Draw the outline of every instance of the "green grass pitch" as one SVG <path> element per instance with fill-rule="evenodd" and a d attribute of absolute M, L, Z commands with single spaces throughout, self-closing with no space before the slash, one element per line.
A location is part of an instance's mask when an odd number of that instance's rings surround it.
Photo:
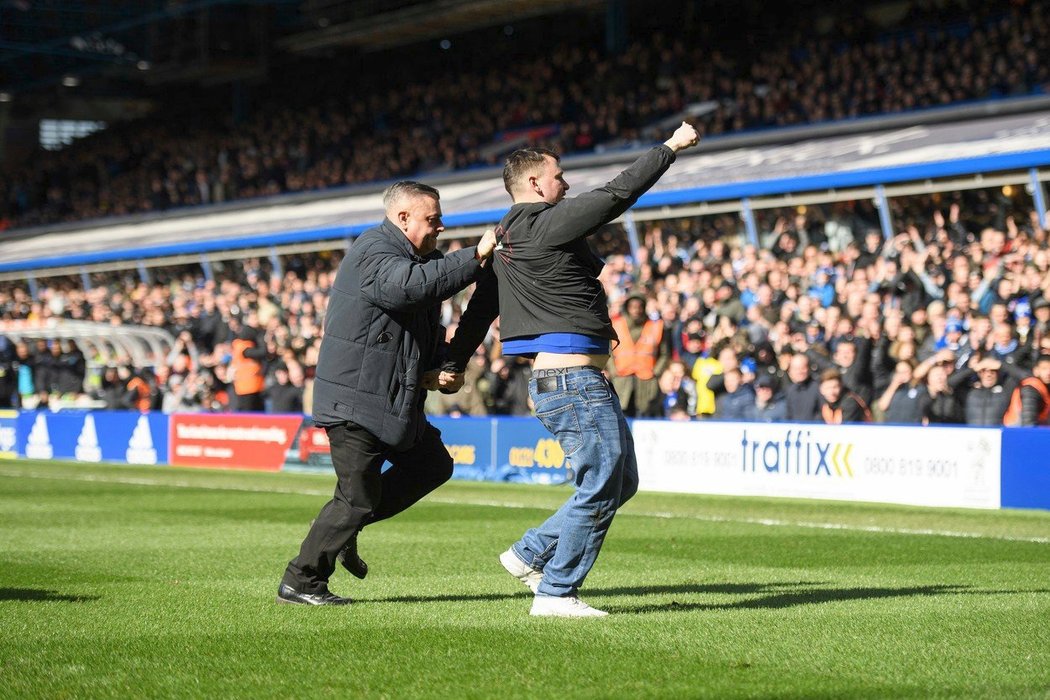
<path fill-rule="evenodd" d="M 573 698 L 1050 697 L 1050 512 L 942 510 L 808 501 L 641 494 L 620 512 L 581 597 L 614 614 L 601 620 L 531 619 L 527 590 L 500 568 L 496 557 L 527 527 L 540 521 L 568 495 L 568 488 L 453 482 L 394 520 L 365 529 L 359 546 L 372 571 L 363 583 L 338 570 L 330 587 L 356 600 L 347 608 L 307 608 L 273 603 L 280 574 L 335 482 L 331 475 L 273 474 L 4 461 L 0 470 L 0 698 L 41 697 L 312 697 Z"/>

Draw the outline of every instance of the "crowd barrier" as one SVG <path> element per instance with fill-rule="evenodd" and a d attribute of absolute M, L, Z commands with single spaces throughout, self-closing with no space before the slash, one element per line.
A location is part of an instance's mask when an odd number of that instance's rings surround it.
<path fill-rule="evenodd" d="M 1043 428 L 992 428 L 697 422 L 635 420 L 633 426 L 642 490 L 687 493 L 827 499 L 945 507 L 1050 509 L 1050 430 Z M 332 468 L 326 434 L 302 416 L 254 414 L 146 414 L 105 411 L 0 411 L 0 457 L 267 470 Z M 572 465 L 557 443 L 534 418 L 434 418 L 430 419 L 439 430 L 455 465 L 454 478 L 556 484 L 573 480 Z"/>

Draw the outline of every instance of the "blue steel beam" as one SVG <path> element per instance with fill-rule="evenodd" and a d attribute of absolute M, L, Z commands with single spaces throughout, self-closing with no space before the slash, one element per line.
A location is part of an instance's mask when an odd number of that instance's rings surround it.
<path fill-rule="evenodd" d="M 701 202 L 742 200 L 746 198 L 888 184 L 981 173 L 1023 170 L 1050 165 L 1050 149 L 914 165 L 725 184 L 661 192 L 650 192 L 640 198 L 634 208 L 643 209 L 688 205 Z M 227 238 L 110 250 L 0 263 L 0 272 L 44 269 L 150 258 L 286 245 L 308 242 L 343 239 L 359 235 L 377 222 L 361 224 L 267 233 L 231 239 Z M 443 217 L 447 228 L 485 225 L 499 221 L 507 211 L 503 208 L 453 214 Z"/>

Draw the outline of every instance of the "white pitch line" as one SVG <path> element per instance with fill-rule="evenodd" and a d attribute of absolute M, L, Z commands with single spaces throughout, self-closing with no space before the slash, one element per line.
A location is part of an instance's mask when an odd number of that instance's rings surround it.
<path fill-rule="evenodd" d="M 985 539 L 1001 541 L 1044 544 L 1050 544 L 1050 537 L 1031 537 L 990 534 L 944 530 L 901 528 L 763 518 L 736 518 L 712 515 L 686 515 L 657 511 L 638 511 L 630 510 L 620 514 L 621 518 L 627 516 L 666 519 L 688 519 L 704 522 L 746 524 L 774 527 L 789 527 L 918 536 L 928 536 L 969 539 Z M 87 474 L 73 475 L 56 475 L 0 469 L 0 477 L 10 477 L 103 483 L 256 493 L 272 493 L 290 495 L 327 496 L 331 494 L 331 490 L 276 488 L 262 488 L 227 485 L 204 485 L 192 482 L 126 477 L 112 477 Z M 437 496 L 428 498 L 427 502 L 448 505 L 463 505 L 517 509 L 531 509 L 544 510 L 546 507 L 517 502 L 476 499 L 457 499 Z"/>

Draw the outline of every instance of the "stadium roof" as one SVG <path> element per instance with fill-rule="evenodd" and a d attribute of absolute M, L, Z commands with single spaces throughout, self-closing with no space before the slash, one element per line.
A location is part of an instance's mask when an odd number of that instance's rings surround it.
<path fill-rule="evenodd" d="M 723 211 L 739 211 L 739 200 L 967 176 L 1050 167 L 1050 109 L 1032 113 L 926 126 L 916 125 L 852 135 L 805 139 L 788 144 L 733 148 L 733 138 L 711 138 L 696 153 L 685 155 L 635 206 L 636 217 L 652 219 L 695 214 L 699 203 L 728 202 Z M 302 243 L 333 242 L 353 237 L 382 219 L 380 187 L 354 189 L 321 199 L 281 198 L 234 210 L 206 208 L 192 214 L 152 220 L 120 221 L 7 241 L 0 250 L 0 275 L 9 279 L 31 270 L 74 271 L 83 266 L 130 266 L 135 260 L 198 256 L 228 250 L 280 248 Z M 450 182 L 421 177 L 440 186 L 446 226 L 462 235 L 478 233 L 477 227 L 497 222 L 509 205 L 497 168 L 487 168 Z M 595 158 L 569 158 L 563 162 L 572 191 L 578 192 L 599 187 L 611 179 L 637 152 L 625 152 L 597 163 Z M 1050 180 L 1050 171 L 1038 173 L 1042 180 Z"/>

